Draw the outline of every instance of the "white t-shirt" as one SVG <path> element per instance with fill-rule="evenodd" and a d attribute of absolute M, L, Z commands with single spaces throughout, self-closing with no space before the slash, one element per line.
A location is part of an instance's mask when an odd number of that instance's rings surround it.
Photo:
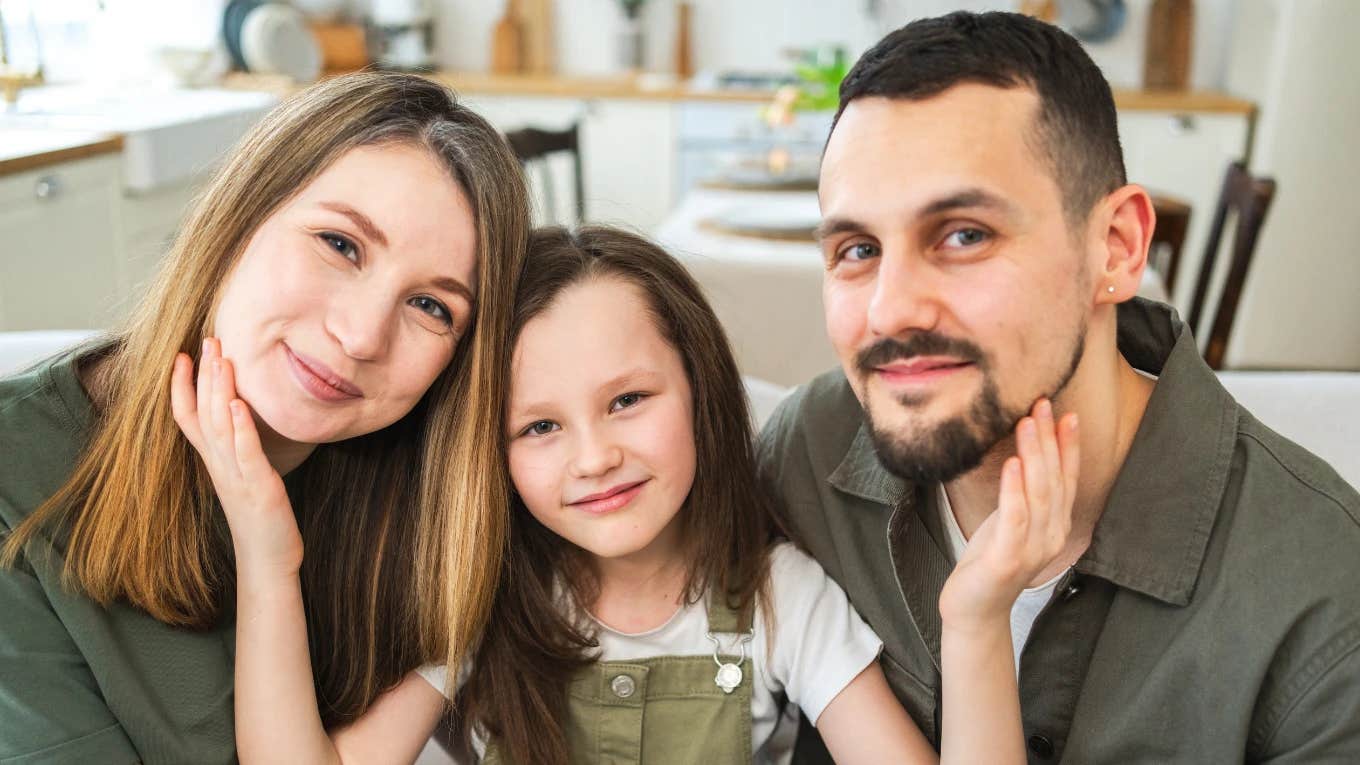
<path fill-rule="evenodd" d="M 773 631 L 761 608 L 756 610 L 753 637 L 742 671 L 752 678 L 752 748 L 755 763 L 788 762 L 797 728 L 794 704 L 815 722 L 832 699 L 878 656 L 883 644 L 852 607 L 842 589 L 827 576 L 819 564 L 787 542 L 773 547 L 770 564 L 770 601 L 775 615 Z M 626 634 L 597 623 L 601 661 L 626 661 L 658 656 L 713 656 L 713 643 L 707 639 L 708 625 L 706 606 L 703 601 L 680 608 L 665 624 L 644 633 Z M 432 665 L 418 671 L 434 688 L 444 691 L 445 667 Z M 726 653 L 738 654 L 736 635 L 718 634 Z M 780 695 L 785 693 L 790 704 L 781 716 Z"/>
<path fill-rule="evenodd" d="M 1012 607 L 1010 617 L 1014 659 L 1017 673 L 1020 665 L 1020 657 L 1029 634 L 1038 615 L 1050 599 L 1058 583 L 1066 572 L 1065 570 L 1043 584 L 1023 590 Z M 955 515 L 943 484 L 939 484 L 938 492 L 941 520 L 955 563 L 961 558 L 967 543 Z"/>

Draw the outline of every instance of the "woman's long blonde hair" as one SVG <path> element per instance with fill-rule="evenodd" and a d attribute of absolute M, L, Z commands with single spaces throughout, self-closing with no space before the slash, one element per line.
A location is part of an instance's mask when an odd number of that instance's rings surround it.
<path fill-rule="evenodd" d="M 431 661 L 457 663 L 477 638 L 489 612 L 504 551 L 508 489 L 500 450 L 508 326 L 529 226 L 527 195 L 520 166 L 499 133 L 442 87 L 417 76 L 365 73 L 326 80 L 278 106 L 235 148 L 192 209 L 151 290 L 116 338 L 97 400 L 99 412 L 89 441 L 67 482 L 15 530 L 5 544 L 0 565 L 41 555 L 49 538 L 65 550 L 64 577 L 68 586 L 105 605 L 124 599 L 164 623 L 187 628 L 211 628 L 233 609 L 234 572 L 230 542 L 204 467 L 172 418 L 169 396 L 172 361 L 181 350 L 196 357 L 221 289 L 257 226 L 341 155 L 358 146 L 401 142 L 424 147 L 444 163 L 471 203 L 477 234 L 477 298 L 473 325 L 446 369 L 411 413 L 383 431 L 319 447 L 290 480 L 306 552 L 302 573 L 319 699 L 328 725 L 352 719 L 414 666 Z"/>

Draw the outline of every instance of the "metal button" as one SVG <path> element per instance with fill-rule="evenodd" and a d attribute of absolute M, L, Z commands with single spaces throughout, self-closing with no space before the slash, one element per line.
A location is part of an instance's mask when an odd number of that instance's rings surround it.
<path fill-rule="evenodd" d="M 1054 754 L 1054 746 L 1050 739 L 1042 735 L 1031 735 L 1027 741 L 1028 747 L 1033 754 L 1042 759 L 1050 759 Z"/>
<path fill-rule="evenodd" d="M 1076 597 L 1081 592 L 1082 588 L 1080 581 L 1075 578 L 1067 584 L 1062 593 L 1062 599 L 1065 601 L 1069 601 Z"/>
<path fill-rule="evenodd" d="M 611 688 L 617 697 L 622 698 L 629 698 L 635 693 L 636 689 L 635 681 L 629 675 L 621 674 L 614 677 L 611 682 Z"/>

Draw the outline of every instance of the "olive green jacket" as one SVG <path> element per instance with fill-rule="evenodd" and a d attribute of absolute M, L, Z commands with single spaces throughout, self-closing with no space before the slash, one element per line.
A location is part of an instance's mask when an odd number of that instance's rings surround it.
<path fill-rule="evenodd" d="M 229 623 L 206 633 L 173 629 L 128 606 L 103 607 L 62 587 L 60 554 L 25 558 L 16 569 L 0 570 L 0 764 L 75 763 L 217 763 L 234 761 L 233 708 L 234 631 Z M 6 533 L 56 491 L 69 474 L 87 438 L 92 416 L 91 404 L 77 378 L 71 353 L 15 377 L 0 380 L 0 533 Z"/>
<path fill-rule="evenodd" d="M 1037 619 L 1022 653 L 1019 681 L 1030 762 L 1111 763 L 1360 763 L 1360 497 L 1326 463 L 1262 425 L 1232 399 L 1204 363 L 1186 327 L 1163 305 L 1137 300 L 1119 307 L 1119 349 L 1131 364 L 1160 378 L 1087 550 Z M 885 642 L 881 662 L 892 688 L 917 723 L 938 746 L 941 683 L 939 593 L 953 565 L 938 518 L 934 487 L 906 484 L 879 465 L 854 394 L 839 371 L 820 376 L 784 402 L 762 434 L 758 460 L 792 528 Z M 803 735 L 795 762 L 823 762 L 819 742 Z"/>

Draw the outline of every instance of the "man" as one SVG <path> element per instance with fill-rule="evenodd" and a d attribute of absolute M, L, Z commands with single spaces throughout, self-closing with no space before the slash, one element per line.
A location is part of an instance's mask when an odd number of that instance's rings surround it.
<path fill-rule="evenodd" d="M 1147 192 L 1126 182 L 1109 86 L 1075 40 L 1053 27 L 1016 14 L 957 14 L 913 23 L 889 35 L 861 58 L 844 82 L 820 177 L 825 320 L 843 367 L 803 386 L 774 416 L 760 440 L 761 469 L 784 505 L 789 526 L 841 585 L 885 642 L 881 663 L 899 699 L 938 747 L 941 703 L 939 593 L 963 546 L 996 506 L 1001 465 L 1015 452 L 1011 431 L 1040 397 L 1079 417 L 1082 455 L 1072 534 L 1064 554 L 1024 592 L 1010 615 L 1030 762 L 1360 762 L 1360 497 L 1320 460 L 1264 427 L 1232 400 L 1200 358 L 1189 332 L 1168 307 L 1135 298 L 1155 220 Z M 797 761 L 817 762 L 815 738 L 804 735 Z"/>

